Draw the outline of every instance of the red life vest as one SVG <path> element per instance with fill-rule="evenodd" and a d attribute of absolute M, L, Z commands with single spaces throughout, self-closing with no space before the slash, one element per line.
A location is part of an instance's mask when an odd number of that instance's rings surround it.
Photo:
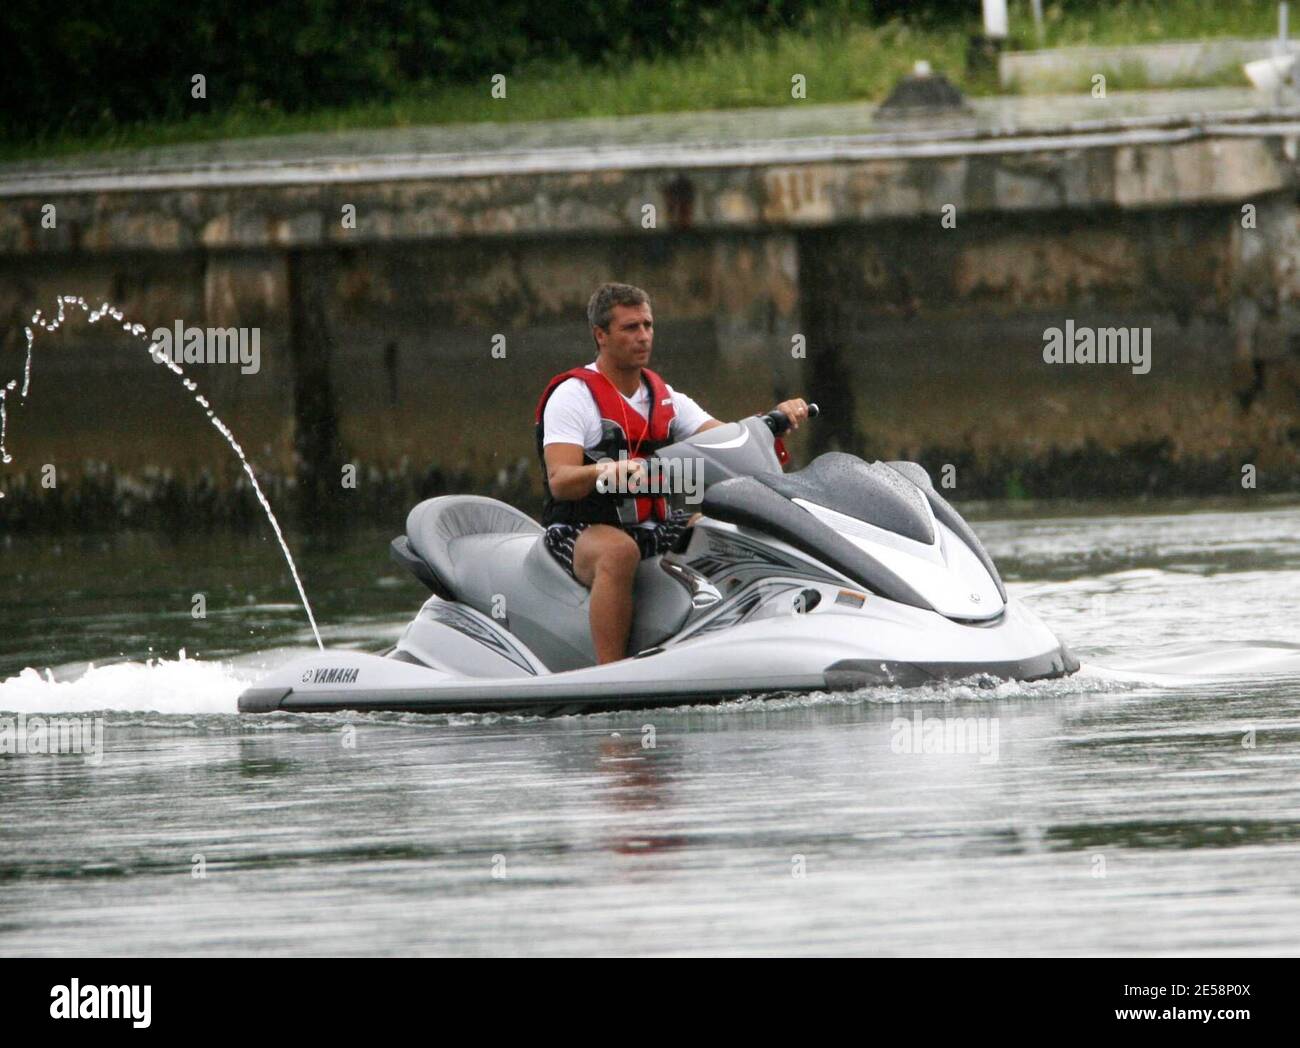
<path fill-rule="evenodd" d="M 577 367 L 552 377 L 537 404 L 535 429 L 538 452 L 542 458 L 544 491 L 543 523 L 592 523 L 629 524 L 668 518 L 668 504 L 664 497 L 592 493 L 580 500 L 559 500 L 554 498 L 547 483 L 544 453 L 544 411 L 551 394 L 563 382 L 573 377 L 585 383 L 594 400 L 601 419 L 602 439 L 592 453 L 584 449 L 584 460 L 590 464 L 606 458 L 617 460 L 621 453 L 646 458 L 670 442 L 669 431 L 676 412 L 668 388 L 658 374 L 645 367 L 641 372 L 642 381 L 648 388 L 650 400 L 648 420 L 631 406 L 605 375 L 591 368 Z"/>

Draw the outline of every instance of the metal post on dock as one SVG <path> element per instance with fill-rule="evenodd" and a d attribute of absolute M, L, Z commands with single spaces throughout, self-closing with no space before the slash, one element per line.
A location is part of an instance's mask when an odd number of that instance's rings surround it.
<path fill-rule="evenodd" d="M 1045 30 L 1043 18 L 1042 0 L 1031 0 L 1032 13 L 1034 21 L 1037 45 L 1041 49 L 1045 44 Z"/>
<path fill-rule="evenodd" d="M 1289 53 L 1289 3 L 1285 0 L 1280 0 L 1278 7 L 1278 36 L 1275 48 L 1276 54 L 1280 60 Z M 1275 106 L 1282 107 L 1289 77 L 1289 73 L 1277 77 L 1274 91 L 1275 99 Z"/>
<path fill-rule="evenodd" d="M 984 29 L 986 37 L 992 40 L 1001 42 L 1006 40 L 1008 32 L 1007 0 L 983 0 Z"/>

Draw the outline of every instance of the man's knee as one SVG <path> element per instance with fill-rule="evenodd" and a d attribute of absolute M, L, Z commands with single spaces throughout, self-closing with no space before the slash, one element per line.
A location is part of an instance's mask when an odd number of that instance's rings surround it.
<path fill-rule="evenodd" d="M 616 537 L 610 537 L 596 553 L 595 568 L 595 575 L 608 575 L 620 578 L 630 578 L 635 572 L 640 560 L 640 551 L 635 541 L 625 533 L 618 531 Z"/>
<path fill-rule="evenodd" d="M 575 546 L 574 573 L 581 583 L 591 586 L 598 576 L 617 580 L 632 579 L 640 559 L 640 552 L 635 540 L 620 529 L 611 526 L 597 525 L 585 530 Z"/>

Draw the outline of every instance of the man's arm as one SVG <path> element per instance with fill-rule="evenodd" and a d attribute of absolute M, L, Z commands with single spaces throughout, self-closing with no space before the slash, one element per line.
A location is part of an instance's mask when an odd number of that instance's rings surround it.
<path fill-rule="evenodd" d="M 565 501 L 577 501 L 592 493 L 601 474 L 618 463 L 586 464 L 582 441 L 592 427 L 599 434 L 599 416 L 587 391 L 578 381 L 570 379 L 557 387 L 546 406 L 543 421 L 544 432 L 559 438 L 545 444 L 543 451 L 548 487 L 553 497 Z M 624 465 L 614 476 L 628 471 Z"/>
<path fill-rule="evenodd" d="M 604 474 L 610 474 L 613 480 L 629 472 L 644 474 L 644 464 L 640 459 L 613 461 L 584 465 L 584 452 L 582 447 L 573 444 L 553 443 L 545 445 L 543 452 L 547 470 L 547 483 L 553 497 L 565 501 L 580 500 L 595 490 L 597 480 Z"/>
<path fill-rule="evenodd" d="M 671 390 L 677 415 L 673 423 L 672 440 L 689 439 L 699 434 L 725 424 L 713 418 L 692 398 L 676 390 Z"/>
<path fill-rule="evenodd" d="M 777 410 L 783 411 L 790 420 L 793 429 L 798 429 L 801 422 L 808 418 L 808 406 L 805 400 L 797 397 L 783 402 L 777 406 Z M 691 436 L 697 435 L 725 424 L 718 420 L 710 418 L 695 429 Z"/>

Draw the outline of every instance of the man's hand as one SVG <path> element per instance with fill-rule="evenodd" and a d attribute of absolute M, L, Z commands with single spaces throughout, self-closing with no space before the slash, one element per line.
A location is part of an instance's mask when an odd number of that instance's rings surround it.
<path fill-rule="evenodd" d="M 599 492 L 616 491 L 634 493 L 643 489 L 648 479 L 648 473 L 645 461 L 639 458 L 604 461 L 597 464 L 598 472 L 595 488 Z"/>
<path fill-rule="evenodd" d="M 776 410 L 780 411 L 788 417 L 792 428 L 797 430 L 802 422 L 806 420 L 809 415 L 808 404 L 802 398 L 794 398 L 777 404 Z"/>

